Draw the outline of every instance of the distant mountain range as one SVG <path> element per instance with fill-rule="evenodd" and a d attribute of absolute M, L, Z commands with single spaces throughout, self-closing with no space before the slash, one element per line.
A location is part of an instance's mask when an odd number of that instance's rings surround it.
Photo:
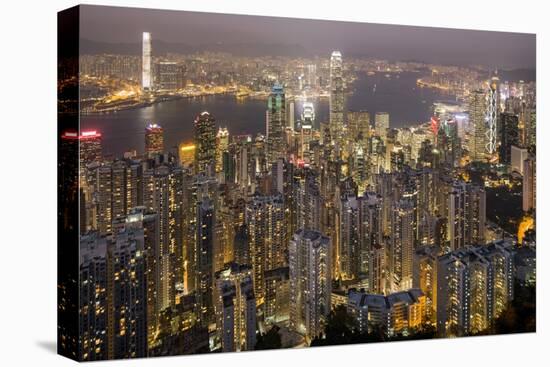
<path fill-rule="evenodd" d="M 220 52 L 225 52 L 245 56 L 310 56 L 305 48 L 299 45 L 275 44 L 239 43 L 226 44 L 224 43 L 193 45 L 182 43 L 173 43 L 157 40 L 153 40 L 153 53 L 156 55 L 163 55 L 167 53 L 176 53 L 187 54 L 201 51 Z M 80 39 L 80 54 L 95 54 L 106 53 L 136 55 L 140 55 L 142 47 L 141 43 L 115 43 L 99 42 L 87 39 Z"/>

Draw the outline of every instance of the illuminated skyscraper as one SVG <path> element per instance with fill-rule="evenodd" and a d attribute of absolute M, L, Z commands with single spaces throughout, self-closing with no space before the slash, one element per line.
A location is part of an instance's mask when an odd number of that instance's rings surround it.
<path fill-rule="evenodd" d="M 414 254 L 413 279 L 413 287 L 418 288 L 423 292 L 426 297 L 426 319 L 435 325 L 437 308 L 437 270 L 438 248 L 437 246 L 423 246 L 416 250 Z"/>
<path fill-rule="evenodd" d="M 320 335 L 324 330 L 330 310 L 331 282 L 331 258 L 330 239 L 319 232 L 299 229 L 293 236 L 290 242 L 289 251 L 290 297 L 290 328 L 295 331 L 305 336 L 307 342 Z"/>
<path fill-rule="evenodd" d="M 354 196 L 346 196 L 341 199 L 340 216 L 340 235 L 339 246 L 340 274 L 345 279 L 357 279 L 359 274 L 360 262 L 360 235 L 359 230 L 360 226 L 359 205 L 357 198 Z"/>
<path fill-rule="evenodd" d="M 107 245 L 106 240 L 99 240 L 98 235 L 95 233 L 80 238 L 80 276 L 79 293 L 80 297 L 79 302 L 80 315 L 79 322 L 80 331 L 79 338 L 79 359 L 86 361 L 108 359 L 107 316 L 108 299 L 107 288 L 108 281 L 107 266 Z"/>
<path fill-rule="evenodd" d="M 390 281 L 392 290 L 396 291 L 409 289 L 412 287 L 413 265 L 413 255 L 415 238 L 414 233 L 415 212 L 413 202 L 408 200 L 403 200 L 395 203 L 392 207 L 389 257 Z"/>
<path fill-rule="evenodd" d="M 142 47 L 142 89 L 145 91 L 152 89 L 152 49 L 151 42 L 152 44 L 151 35 L 149 32 L 143 32 Z"/>
<path fill-rule="evenodd" d="M 206 111 L 199 114 L 194 121 L 194 132 L 196 149 L 195 150 L 195 173 L 203 172 L 207 175 L 212 175 L 214 171 L 216 162 L 216 141 L 215 118 Z"/>
<path fill-rule="evenodd" d="M 216 318 L 217 328 L 221 341 L 223 352 L 254 350 L 256 343 L 256 298 L 254 292 L 252 269 L 247 265 L 241 265 L 234 263 L 228 263 L 224 269 L 216 273 L 215 298 Z"/>
<path fill-rule="evenodd" d="M 265 292 L 264 313 L 265 319 L 267 323 L 276 323 L 284 321 L 288 321 L 289 317 L 290 290 L 289 273 L 289 267 L 281 267 L 276 269 L 265 271 Z"/>
<path fill-rule="evenodd" d="M 103 237 L 94 232 L 81 238 L 80 245 L 80 324 L 84 331 L 81 342 L 83 360 L 147 357 L 147 282 L 144 246 L 144 229 L 126 226 L 122 220 L 121 226 L 115 235 Z"/>
<path fill-rule="evenodd" d="M 215 213 L 214 205 L 210 199 L 206 198 L 197 203 L 196 214 L 196 227 L 197 231 L 196 236 L 196 281 L 195 288 L 197 292 L 198 303 L 200 308 L 200 313 L 199 317 L 203 325 L 208 325 L 213 315 L 213 264 Z"/>
<path fill-rule="evenodd" d="M 329 129 L 332 140 L 339 140 L 341 137 L 344 125 L 344 110 L 345 106 L 344 95 L 343 66 L 342 55 L 339 51 L 333 51 L 330 60 L 330 92 L 329 109 L 330 113 L 329 118 Z"/>
<path fill-rule="evenodd" d="M 179 145 L 179 149 L 178 151 L 180 164 L 184 167 L 189 167 L 193 165 L 195 160 L 195 152 L 196 148 L 195 144 L 191 143 L 180 143 Z"/>
<path fill-rule="evenodd" d="M 489 86 L 487 96 L 487 115 L 486 119 L 487 123 L 486 128 L 486 153 L 492 155 L 497 152 L 498 128 L 498 124 L 500 104 L 499 78 L 495 76 L 491 79 Z"/>
<path fill-rule="evenodd" d="M 158 218 L 158 214 L 148 211 L 144 206 L 131 209 L 125 220 L 124 226 L 139 233 L 143 230 L 144 242 L 144 254 L 146 267 L 145 271 L 147 286 L 147 336 L 148 344 L 152 344 L 158 331 L 161 306 L 158 295 L 160 295 L 160 263 L 160 238 Z"/>
<path fill-rule="evenodd" d="M 286 155 L 284 133 L 287 126 L 286 119 L 286 106 L 284 89 L 281 85 L 275 84 L 272 89 L 271 93 L 268 98 L 266 118 L 267 159 L 270 164 L 279 158 L 284 158 Z"/>
<path fill-rule="evenodd" d="M 174 91 L 180 89 L 184 87 L 184 71 L 183 66 L 175 62 L 163 61 L 155 65 L 156 67 L 156 86 L 158 90 L 165 91 Z"/>
<path fill-rule="evenodd" d="M 265 271 L 274 269 L 283 266 L 285 262 L 284 258 L 286 250 L 284 220 L 284 207 L 281 195 L 271 196 L 264 196 L 256 195 L 246 208 L 246 220 L 248 231 L 249 247 L 254 278 L 255 294 L 259 301 L 262 301 L 265 295 L 265 286 L 264 275 Z"/>
<path fill-rule="evenodd" d="M 150 157 L 155 154 L 159 154 L 163 153 L 164 149 L 164 143 L 163 128 L 159 125 L 155 123 L 151 123 L 146 126 L 145 131 L 145 149 L 146 155 Z"/>
<path fill-rule="evenodd" d="M 309 144 L 312 139 L 313 130 L 313 126 L 315 118 L 315 114 L 314 107 L 313 103 L 309 102 L 303 102 L 303 109 L 301 121 L 299 152 L 299 157 L 303 159 L 309 159 L 309 152 L 310 148 Z"/>
<path fill-rule="evenodd" d="M 295 127 L 295 102 L 293 99 L 288 102 L 288 124 L 287 126 L 293 131 Z"/>
<path fill-rule="evenodd" d="M 448 210 L 448 239 L 450 242 L 450 250 L 453 251 L 466 246 L 479 244 L 483 244 L 485 240 L 486 206 L 486 195 L 484 189 L 476 185 L 460 181 L 454 183 L 449 193 Z"/>
<path fill-rule="evenodd" d="M 437 331 L 440 336 L 460 336 L 483 331 L 492 326 L 495 319 L 500 316 L 514 296 L 513 275 L 513 244 L 506 240 L 499 240 L 487 245 L 475 246 L 459 249 L 438 258 L 437 279 Z"/>
<path fill-rule="evenodd" d="M 155 169 L 146 169 L 143 174 L 143 204 L 147 210 L 157 213 L 159 225 L 159 249 L 158 253 L 159 271 L 158 280 L 160 284 L 159 291 L 157 295 L 160 311 L 175 304 L 176 296 L 176 285 L 183 283 L 183 246 L 182 241 L 183 207 L 183 199 L 184 175 L 182 169 L 162 166 Z"/>
<path fill-rule="evenodd" d="M 216 172 L 221 172 L 223 167 L 223 156 L 224 152 L 227 152 L 229 145 L 229 133 L 227 128 L 219 128 L 216 137 Z"/>
<path fill-rule="evenodd" d="M 387 134 L 387 130 L 389 129 L 390 120 L 389 122 L 389 113 L 385 112 L 376 112 L 375 117 L 375 131 L 376 135 L 383 139 L 384 143 L 386 140 Z"/>
<path fill-rule="evenodd" d="M 487 138 L 486 134 L 487 128 L 487 94 L 482 90 L 476 90 L 470 95 L 469 114 L 469 120 L 471 128 L 470 133 L 470 144 L 469 148 L 471 161 L 484 161 L 486 158 L 486 144 Z"/>
<path fill-rule="evenodd" d="M 350 141 L 359 141 L 357 140 L 365 141 L 370 135 L 370 114 L 366 111 L 348 111 L 348 115 L 347 134 Z"/>

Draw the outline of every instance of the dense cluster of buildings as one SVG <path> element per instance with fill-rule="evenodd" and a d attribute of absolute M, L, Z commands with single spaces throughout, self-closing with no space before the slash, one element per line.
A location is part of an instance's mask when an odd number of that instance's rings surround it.
<path fill-rule="evenodd" d="M 329 60 L 330 121 L 315 121 L 314 105 L 305 101 L 302 117 L 294 122 L 294 99 L 288 96 L 285 85 L 274 81 L 266 105 L 266 134 L 232 136 L 229 131 L 216 125 L 216 117 L 204 110 L 194 120 L 194 142 L 179 147 L 176 154 L 164 147 L 163 130 L 159 124 L 148 124 L 145 129 L 145 152 L 112 159 L 102 156 L 100 132 L 65 133 L 63 145 L 79 144 L 80 261 L 79 274 L 80 359 L 87 360 L 254 349 L 259 335 L 276 325 L 300 336 L 306 344 L 317 338 L 322 338 L 331 310 L 343 304 L 361 332 L 383 331 L 387 336 L 409 335 L 425 325 L 436 327 L 439 336 L 461 336 L 486 331 L 514 298 L 514 281 L 518 273 L 523 284 L 534 281 L 535 254 L 524 249 L 518 257 L 515 238 L 496 239 L 488 235 L 486 186 L 468 179 L 465 168 L 478 163 L 483 171 L 500 165 L 523 181 L 523 210 L 531 213 L 535 207 L 535 120 L 534 89 L 522 84 L 503 88 L 496 76 L 469 94 L 467 107 L 441 103 L 434 106 L 434 118 L 424 125 L 397 129 L 391 128 L 389 113 L 345 110 L 345 59 L 335 50 Z M 153 77 L 150 34 L 143 34 L 142 87 L 153 88 L 152 79 L 164 89 L 179 88 L 181 65 L 158 63 L 158 78 Z M 309 65 L 299 79 L 303 89 L 318 86 L 316 65 Z"/>

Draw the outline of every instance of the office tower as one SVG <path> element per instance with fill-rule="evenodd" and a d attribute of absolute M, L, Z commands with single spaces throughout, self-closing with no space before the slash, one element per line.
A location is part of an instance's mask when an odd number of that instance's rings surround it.
<path fill-rule="evenodd" d="M 204 173 L 210 176 L 215 168 L 216 158 L 216 141 L 215 118 L 206 111 L 199 114 L 194 121 L 194 140 L 196 148 L 195 149 L 195 173 Z"/>
<path fill-rule="evenodd" d="M 227 128 L 223 128 L 219 127 L 216 137 L 216 172 L 221 172 L 223 168 L 223 154 L 228 151 L 229 145 L 229 133 Z"/>
<path fill-rule="evenodd" d="M 347 312 L 355 320 L 360 333 L 372 332 L 373 330 L 380 329 L 389 337 L 403 333 L 408 333 L 422 325 L 425 319 L 425 311 L 426 297 L 420 289 L 412 289 L 398 292 L 387 295 L 388 296 L 367 293 L 362 290 L 351 289 L 348 294 Z"/>
<path fill-rule="evenodd" d="M 523 165 L 524 169 L 522 189 L 522 205 L 523 211 L 527 212 L 536 209 L 536 160 L 535 156 L 530 156 L 525 160 Z"/>
<path fill-rule="evenodd" d="M 448 239 L 450 242 L 450 252 L 466 246 L 485 243 L 486 205 L 486 197 L 485 190 L 479 186 L 461 181 L 457 181 L 453 185 L 448 195 Z"/>
<path fill-rule="evenodd" d="M 386 141 L 387 135 L 387 131 L 389 128 L 390 124 L 389 117 L 389 113 L 385 112 L 376 112 L 375 117 L 375 131 L 376 135 L 380 137 L 385 143 Z"/>
<path fill-rule="evenodd" d="M 362 141 L 368 139 L 370 136 L 370 114 L 366 111 L 348 111 L 347 116 L 347 133 L 349 141 Z"/>
<path fill-rule="evenodd" d="M 224 269 L 216 273 L 215 296 L 216 319 L 218 334 L 221 340 L 222 352 L 254 350 L 256 342 L 256 301 L 252 276 L 252 269 L 247 265 L 242 265 L 234 263 L 228 263 Z"/>
<path fill-rule="evenodd" d="M 289 304 L 290 302 L 290 294 L 289 267 L 287 266 L 265 271 L 265 292 L 264 315 L 266 323 L 276 323 L 288 321 L 290 316 Z"/>
<path fill-rule="evenodd" d="M 248 230 L 249 248 L 253 273 L 256 298 L 261 302 L 265 296 L 265 284 L 264 275 L 265 271 L 274 269 L 283 266 L 285 262 L 285 254 L 287 247 L 285 239 L 284 208 L 282 197 L 281 195 L 269 196 L 262 196 L 257 193 L 246 207 L 246 222 Z"/>
<path fill-rule="evenodd" d="M 391 225 L 390 240 L 389 257 L 390 281 L 391 289 L 395 291 L 411 289 L 412 285 L 412 276 L 413 256 L 415 237 L 414 233 L 415 227 L 415 210 L 413 202 L 408 200 L 402 200 L 392 205 L 391 214 Z"/>
<path fill-rule="evenodd" d="M 517 115 L 512 113 L 504 112 L 500 114 L 499 131 L 499 162 L 502 164 L 511 165 L 511 154 L 512 146 L 516 146 L 520 144 L 519 127 L 519 119 Z"/>
<path fill-rule="evenodd" d="M 148 157 L 150 157 L 156 154 L 162 154 L 164 151 L 164 143 L 163 128 L 159 125 L 155 123 L 151 123 L 146 126 L 145 131 L 145 152 Z"/>
<path fill-rule="evenodd" d="M 481 89 L 471 92 L 469 106 L 469 119 L 471 128 L 470 135 L 470 144 L 469 148 L 471 161 L 485 161 L 486 157 L 486 141 L 487 143 L 486 131 L 487 121 L 486 123 L 487 109 L 487 93 Z"/>
<path fill-rule="evenodd" d="M 80 162 L 81 170 L 91 163 L 101 161 L 102 157 L 102 137 L 100 133 L 94 130 L 90 130 L 86 131 L 82 131 L 79 137 L 79 142 Z"/>
<path fill-rule="evenodd" d="M 268 163 L 270 164 L 280 157 L 284 158 L 286 155 L 286 150 L 284 136 L 284 132 L 287 125 L 286 120 L 286 106 L 284 90 L 282 85 L 276 84 L 273 87 L 268 99 L 266 115 L 266 127 L 267 155 Z"/>
<path fill-rule="evenodd" d="M 195 287 L 197 294 L 197 301 L 199 305 L 199 317 L 202 325 L 207 326 L 211 321 L 213 310 L 213 264 L 215 213 L 214 205 L 211 199 L 206 197 L 196 203 L 196 239 L 197 243 L 195 248 L 196 264 L 196 280 Z"/>
<path fill-rule="evenodd" d="M 461 145 L 458 133 L 458 126 L 456 120 L 453 119 L 439 120 L 436 138 L 436 148 L 438 149 L 440 156 L 440 163 L 444 163 L 450 167 L 456 167 L 461 156 Z"/>
<path fill-rule="evenodd" d="M 329 109 L 330 113 L 329 118 L 329 129 L 332 141 L 340 140 L 342 137 L 342 133 L 344 125 L 344 112 L 345 104 L 343 72 L 343 67 L 342 54 L 338 51 L 333 51 L 330 60 L 330 92 Z"/>
<path fill-rule="evenodd" d="M 439 250 L 437 246 L 424 246 L 417 249 L 414 254 L 413 269 L 413 287 L 421 290 L 426 297 L 426 320 L 434 325 L 436 324 L 437 302 L 437 263 Z"/>
<path fill-rule="evenodd" d="M 437 331 L 440 336 L 459 336 L 477 333 L 485 330 L 492 325 L 495 319 L 503 312 L 514 297 L 513 288 L 513 242 L 506 240 L 499 240 L 486 245 L 462 248 L 439 257 L 437 272 Z"/>
<path fill-rule="evenodd" d="M 330 239 L 317 231 L 299 229 L 293 236 L 289 245 L 290 305 L 290 328 L 295 331 L 305 336 L 308 341 L 318 336 L 323 332 L 330 310 L 331 282 L 331 258 Z"/>
<path fill-rule="evenodd" d="M 183 66 L 175 62 L 163 61 L 156 64 L 156 86 L 159 91 L 173 92 L 184 87 L 184 75 Z"/>
<path fill-rule="evenodd" d="M 294 131 L 295 127 L 295 101 L 293 100 L 289 100 L 288 105 L 288 116 L 287 118 L 288 124 L 287 126 L 292 130 L 290 131 Z"/>
<path fill-rule="evenodd" d="M 299 157 L 309 162 L 310 150 L 310 143 L 313 137 L 313 129 L 315 117 L 314 105 L 310 102 L 304 102 L 303 107 L 302 120 L 301 118 L 300 130 Z"/>
<path fill-rule="evenodd" d="M 194 165 L 196 148 L 195 144 L 189 143 L 183 143 L 183 142 L 179 144 L 178 154 L 179 156 L 179 161 L 182 167 L 188 168 Z"/>
<path fill-rule="evenodd" d="M 152 89 L 152 49 L 151 42 L 152 44 L 151 34 L 148 32 L 143 32 L 142 45 L 142 90 L 147 91 Z"/>
<path fill-rule="evenodd" d="M 342 196 L 340 206 L 340 231 L 339 250 L 340 274 L 343 279 L 358 279 L 359 275 L 361 257 L 360 238 L 360 227 L 359 204 L 356 196 Z"/>
<path fill-rule="evenodd" d="M 487 98 L 486 127 L 486 141 L 485 150 L 487 154 L 491 155 L 491 156 L 497 152 L 498 144 L 498 125 L 500 102 L 499 81 L 498 77 L 495 76 L 491 78 L 486 98 Z"/>

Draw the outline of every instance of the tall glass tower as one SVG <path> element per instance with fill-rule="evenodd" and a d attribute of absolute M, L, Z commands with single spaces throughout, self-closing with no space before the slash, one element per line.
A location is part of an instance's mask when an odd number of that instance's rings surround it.
<path fill-rule="evenodd" d="M 152 67 L 152 59 L 151 38 L 151 34 L 148 32 L 143 32 L 142 53 L 142 90 L 150 90 L 152 86 L 152 79 L 151 75 Z"/>
<path fill-rule="evenodd" d="M 486 152 L 490 155 L 494 154 L 497 150 L 497 128 L 499 113 L 499 78 L 495 75 L 490 82 L 489 88 L 487 96 L 488 100 L 487 108 L 487 125 L 486 138 L 487 136 Z"/>
<path fill-rule="evenodd" d="M 331 139 L 335 140 L 340 138 L 342 133 L 344 121 L 344 99 L 343 68 L 342 56 L 340 51 L 333 51 L 331 55 L 330 64 L 330 105 L 329 128 Z"/>

